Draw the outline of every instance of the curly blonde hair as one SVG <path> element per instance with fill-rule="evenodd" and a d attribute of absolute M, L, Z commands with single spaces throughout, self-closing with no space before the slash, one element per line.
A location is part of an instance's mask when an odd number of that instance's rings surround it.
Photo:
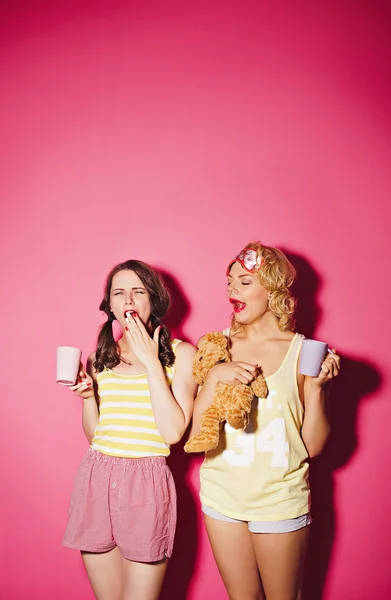
<path fill-rule="evenodd" d="M 276 316 L 279 329 L 282 331 L 289 331 L 294 330 L 295 324 L 294 314 L 296 305 L 296 300 L 292 295 L 289 288 L 292 286 L 296 276 L 296 270 L 285 255 L 278 248 L 263 245 L 260 241 L 248 243 L 245 248 L 252 249 L 256 251 L 258 259 L 261 261 L 261 266 L 257 274 L 260 283 L 269 293 L 269 310 Z M 232 326 L 233 330 L 238 328 L 233 315 L 232 320 Z"/>

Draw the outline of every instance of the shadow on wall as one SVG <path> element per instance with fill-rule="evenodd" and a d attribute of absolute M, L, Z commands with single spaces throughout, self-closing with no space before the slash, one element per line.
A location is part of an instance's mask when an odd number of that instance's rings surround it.
<path fill-rule="evenodd" d="M 188 431 L 181 442 L 173 447 L 168 462 L 173 474 L 177 490 L 178 520 L 173 555 L 170 561 L 160 598 L 160 600 L 186 600 L 190 583 L 194 573 L 198 549 L 198 530 L 196 506 L 198 502 L 188 487 L 186 480 L 188 471 L 193 461 L 198 461 L 200 457 L 186 454 L 182 448 L 188 436 Z"/>
<path fill-rule="evenodd" d="M 178 280 L 172 275 L 167 272 L 160 269 L 157 269 L 171 295 L 171 305 L 168 313 L 164 320 L 165 325 L 167 325 L 171 331 L 172 337 L 176 337 L 184 341 L 190 341 L 183 332 L 184 324 L 190 313 L 190 304 Z"/>
<path fill-rule="evenodd" d="M 186 432 L 182 441 L 172 447 L 168 463 L 172 471 L 176 485 L 177 495 L 178 519 L 173 555 L 170 561 L 160 598 L 160 600 L 185 600 L 187 596 L 190 582 L 194 572 L 198 546 L 197 523 L 197 511 L 196 506 L 199 502 L 193 496 L 186 482 L 188 472 L 194 460 L 199 460 L 199 456 L 193 456 L 185 453 L 183 448 L 188 436 L 188 432 Z M 190 304 L 182 288 L 174 276 L 164 271 L 158 270 L 170 292 L 172 300 L 171 308 L 164 322 L 170 329 L 172 333 L 172 337 L 176 337 L 184 341 L 189 341 L 183 330 L 184 324 L 190 312 Z"/>
<path fill-rule="evenodd" d="M 322 455 L 312 460 L 310 472 L 312 495 L 312 504 L 313 524 L 311 528 L 303 589 L 303 600 L 321 600 L 327 576 L 336 530 L 333 472 L 347 464 L 358 447 L 356 428 L 357 413 L 359 404 L 366 396 L 374 392 L 381 383 L 381 374 L 373 365 L 348 355 L 343 355 L 341 362 L 341 373 L 333 384 L 329 401 L 329 415 L 331 427 L 330 439 Z M 302 256 L 283 250 L 297 270 L 297 279 L 293 288 L 293 293 L 298 300 L 297 313 L 297 331 L 309 338 L 316 337 L 316 330 L 321 320 L 321 312 L 316 299 L 321 286 L 321 278 L 308 260 Z"/>

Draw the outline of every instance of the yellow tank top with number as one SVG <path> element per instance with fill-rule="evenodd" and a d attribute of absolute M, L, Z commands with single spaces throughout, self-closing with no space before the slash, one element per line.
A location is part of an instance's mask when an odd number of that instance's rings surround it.
<path fill-rule="evenodd" d="M 300 400 L 297 382 L 297 364 L 303 336 L 295 333 L 287 353 L 279 369 L 266 379 L 269 396 L 265 399 L 254 398 L 248 427 L 244 430 L 235 430 L 226 423 L 221 432 L 218 449 L 207 453 L 200 472 L 201 484 L 200 498 L 203 504 L 231 518 L 247 521 L 272 521 L 296 518 L 309 512 L 310 496 L 308 477 L 308 454 L 300 433 L 303 424 L 304 410 Z"/>

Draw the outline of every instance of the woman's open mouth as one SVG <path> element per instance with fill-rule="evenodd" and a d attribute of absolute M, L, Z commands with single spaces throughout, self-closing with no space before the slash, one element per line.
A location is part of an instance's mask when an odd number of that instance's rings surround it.
<path fill-rule="evenodd" d="M 246 307 L 246 303 L 240 301 L 234 298 L 230 298 L 229 300 L 233 307 L 233 309 L 235 313 L 239 313 L 245 309 Z"/>
<path fill-rule="evenodd" d="M 125 318 L 129 318 L 133 315 L 134 316 L 138 316 L 138 313 L 136 311 L 132 310 L 126 310 L 124 313 Z"/>

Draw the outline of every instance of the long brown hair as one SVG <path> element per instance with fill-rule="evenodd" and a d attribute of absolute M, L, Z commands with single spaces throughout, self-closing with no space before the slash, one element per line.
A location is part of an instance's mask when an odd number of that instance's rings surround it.
<path fill-rule="evenodd" d="M 110 298 L 113 276 L 121 270 L 131 270 L 139 277 L 148 292 L 151 306 L 151 312 L 148 330 L 151 336 L 160 324 L 170 305 L 170 295 L 159 274 L 151 267 L 142 261 L 134 260 L 129 260 L 115 266 L 108 275 L 105 286 L 103 299 L 100 304 L 99 309 L 107 315 L 108 319 L 101 327 L 98 337 L 94 368 L 99 372 L 106 368 L 112 368 L 120 364 L 120 349 L 113 336 L 112 325 L 115 318 L 110 309 Z M 159 337 L 159 359 L 164 367 L 173 365 L 175 358 L 171 345 L 170 330 L 162 324 Z"/>

